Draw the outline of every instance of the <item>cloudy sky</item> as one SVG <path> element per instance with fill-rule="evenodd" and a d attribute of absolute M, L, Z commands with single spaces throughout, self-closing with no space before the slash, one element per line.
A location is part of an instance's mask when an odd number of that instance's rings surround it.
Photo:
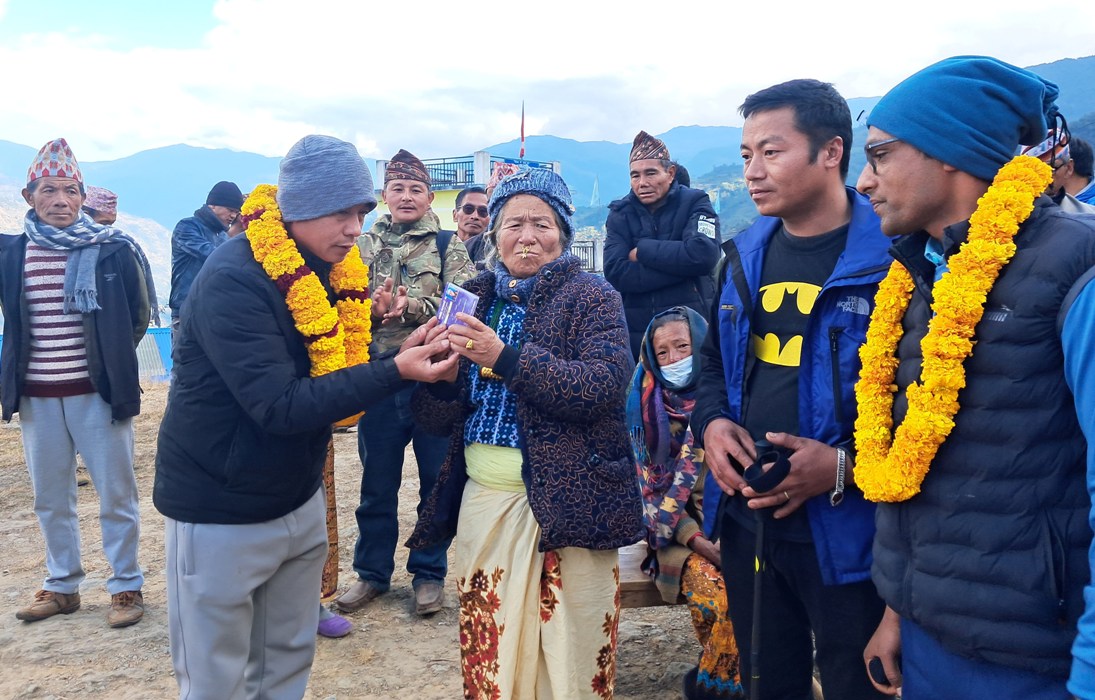
<path fill-rule="evenodd" d="M 489 0 L 441 2 L 430 0 L 184 0 L 162 3 L 145 0 L 0 0 L 0 138 L 35 147 L 59 135 L 66 136 L 82 160 L 103 160 L 176 143 L 282 155 L 301 135 L 320 131 L 355 142 L 366 158 L 386 158 L 403 146 L 422 157 L 456 156 L 519 136 L 521 101 L 526 104 L 526 133 L 627 143 L 640 128 L 657 134 L 678 125 L 739 125 L 736 107 L 752 91 L 790 78 L 811 77 L 833 82 L 846 97 L 879 95 L 908 74 L 938 59 L 957 54 L 989 54 L 1023 66 L 1095 54 L 1095 4 L 1089 0 L 962 2 L 943 0 L 848 2 L 690 0 L 652 3 L 609 0 Z"/>

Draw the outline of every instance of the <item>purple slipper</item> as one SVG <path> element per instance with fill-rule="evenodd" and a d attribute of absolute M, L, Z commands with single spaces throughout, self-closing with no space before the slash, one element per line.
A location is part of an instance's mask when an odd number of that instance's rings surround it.
<path fill-rule="evenodd" d="M 318 635 L 329 638 L 340 638 L 349 634 L 352 629 L 352 623 L 345 618 L 337 615 L 330 615 L 332 616 L 319 621 L 317 631 Z"/>

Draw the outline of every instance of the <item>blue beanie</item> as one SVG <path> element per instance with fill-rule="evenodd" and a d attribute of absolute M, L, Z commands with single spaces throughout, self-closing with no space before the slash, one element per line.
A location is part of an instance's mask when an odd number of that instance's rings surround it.
<path fill-rule="evenodd" d="M 991 181 L 999 169 L 1013 157 L 1018 146 L 1038 143 L 1043 139 L 1056 111 L 1057 86 L 1033 73 L 990 57 L 978 56 L 957 56 L 940 61 L 910 76 L 888 92 L 875 106 L 868 119 L 868 124 L 889 133 L 934 158 L 983 180 Z"/>
<path fill-rule="evenodd" d="M 563 223 L 566 240 L 564 248 L 568 248 L 573 238 L 573 226 L 571 216 L 574 209 L 569 189 L 561 177 L 551 170 L 542 168 L 524 168 L 502 179 L 495 188 L 491 196 L 488 207 L 491 219 L 496 220 L 505 203 L 515 195 L 526 194 L 535 196 L 547 203 L 559 216 Z"/>
<path fill-rule="evenodd" d="M 371 210 L 376 204 L 371 173 L 353 144 L 329 136 L 309 135 L 295 143 L 280 163 L 277 198 L 283 221 L 288 222 L 316 219 L 361 204 L 367 204 Z"/>

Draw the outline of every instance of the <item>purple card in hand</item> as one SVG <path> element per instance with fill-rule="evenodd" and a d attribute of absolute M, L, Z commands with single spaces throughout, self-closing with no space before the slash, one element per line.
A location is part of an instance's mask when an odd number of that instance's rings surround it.
<path fill-rule="evenodd" d="M 438 318 L 441 323 L 448 325 L 467 325 L 456 318 L 456 314 L 460 312 L 470 315 L 474 315 L 479 300 L 478 296 L 452 283 L 448 283 L 442 295 L 438 311 Z"/>

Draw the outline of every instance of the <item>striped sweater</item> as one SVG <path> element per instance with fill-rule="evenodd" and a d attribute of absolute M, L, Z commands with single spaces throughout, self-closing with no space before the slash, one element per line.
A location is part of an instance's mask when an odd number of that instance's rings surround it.
<path fill-rule="evenodd" d="M 63 308 L 63 284 L 68 251 L 49 249 L 27 242 L 24 272 L 24 290 L 28 316 L 29 338 L 28 362 L 22 394 L 27 396 L 54 397 L 74 396 L 95 391 L 89 376 L 82 315 L 77 312 L 64 313 Z"/>

